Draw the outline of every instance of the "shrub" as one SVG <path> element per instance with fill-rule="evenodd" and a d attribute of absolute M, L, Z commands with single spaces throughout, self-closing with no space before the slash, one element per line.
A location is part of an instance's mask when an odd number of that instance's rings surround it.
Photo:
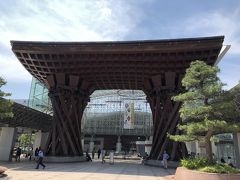
<path fill-rule="evenodd" d="M 196 169 L 210 165 L 207 158 L 191 158 L 187 159 L 182 159 L 180 163 L 181 165 L 181 166 L 185 167 L 189 169 Z"/>
<path fill-rule="evenodd" d="M 205 172 L 214 173 L 240 173 L 240 169 L 235 168 L 230 166 L 226 164 L 213 164 L 209 163 L 208 159 L 206 158 L 191 158 L 187 159 L 182 159 L 180 165 L 188 169 L 197 170 Z"/>
<path fill-rule="evenodd" d="M 207 166 L 199 169 L 200 171 L 214 173 L 240 173 L 240 169 L 237 169 L 226 164 L 214 164 L 216 165 Z"/>

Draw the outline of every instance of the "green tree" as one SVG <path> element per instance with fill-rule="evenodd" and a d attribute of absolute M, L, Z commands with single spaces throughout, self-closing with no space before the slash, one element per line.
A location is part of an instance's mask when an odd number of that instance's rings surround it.
<path fill-rule="evenodd" d="M 3 78 L 0 77 L 0 118 L 4 118 L 13 117 L 12 108 L 12 102 L 9 100 L 4 99 L 4 98 L 9 96 L 12 94 L 8 93 L 5 93 L 5 92 L 1 90 L 2 86 L 3 86 L 7 83 L 6 82 Z"/>
<path fill-rule="evenodd" d="M 211 142 L 213 135 L 225 132 L 233 132 L 238 131 L 240 126 L 237 122 L 236 118 L 238 115 L 235 104 L 233 100 L 233 94 L 222 90 L 223 85 L 217 76 L 219 69 L 208 65 L 204 62 L 198 60 L 193 62 L 187 70 L 185 75 L 182 81 L 182 86 L 185 87 L 186 91 L 174 97 L 173 96 L 173 100 L 182 102 L 182 104 L 179 112 L 182 119 L 182 124 L 177 127 L 182 131 L 182 135 L 170 135 L 170 138 L 176 141 L 181 141 L 185 142 L 190 141 L 198 141 L 205 142 L 206 151 L 209 161 L 213 162 Z"/>
<path fill-rule="evenodd" d="M 24 134 L 26 133 L 22 134 L 18 137 L 19 145 L 20 146 L 24 148 L 28 147 L 32 145 L 34 141 L 34 137 L 36 136 L 29 134 Z"/>
<path fill-rule="evenodd" d="M 232 89 L 232 93 L 234 94 L 234 100 L 236 107 L 237 105 L 237 109 L 240 113 L 240 81 L 239 84 Z"/>

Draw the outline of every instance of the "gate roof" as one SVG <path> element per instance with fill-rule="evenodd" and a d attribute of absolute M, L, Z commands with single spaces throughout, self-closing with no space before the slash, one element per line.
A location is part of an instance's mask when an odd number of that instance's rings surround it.
<path fill-rule="evenodd" d="M 181 39 L 159 40 L 133 41 L 97 42 L 44 42 L 22 41 L 11 41 L 12 49 L 16 56 L 23 65 L 32 75 L 43 83 L 47 84 L 46 75 L 62 73 L 80 76 L 82 80 L 87 81 L 95 90 L 100 89 L 144 89 L 144 81 L 158 75 L 163 75 L 167 72 L 174 72 L 177 77 L 183 75 L 189 66 L 191 61 L 198 60 L 202 60 L 210 65 L 214 65 L 222 47 L 224 36 L 217 36 L 213 37 L 191 38 Z"/>

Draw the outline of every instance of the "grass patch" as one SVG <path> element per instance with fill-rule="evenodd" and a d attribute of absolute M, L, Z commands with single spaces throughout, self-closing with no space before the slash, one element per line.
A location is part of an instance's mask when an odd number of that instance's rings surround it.
<path fill-rule="evenodd" d="M 215 173 L 240 173 L 240 169 L 235 168 L 230 166 L 227 164 L 221 164 L 223 163 L 217 164 L 213 164 L 209 163 L 207 158 L 192 158 L 188 159 L 182 159 L 180 165 L 188 169 L 197 170 L 204 172 Z"/>

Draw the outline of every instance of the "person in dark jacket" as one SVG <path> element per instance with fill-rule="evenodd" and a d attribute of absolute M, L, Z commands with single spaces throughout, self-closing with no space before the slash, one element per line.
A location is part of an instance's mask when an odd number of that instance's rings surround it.
<path fill-rule="evenodd" d="M 16 153 L 16 161 L 20 162 L 21 150 L 20 146 L 19 148 L 18 146 Z"/>
<path fill-rule="evenodd" d="M 226 163 L 226 162 L 223 157 L 222 157 L 220 161 L 222 162 L 220 163 Z"/>
<path fill-rule="evenodd" d="M 101 153 L 101 149 L 99 147 L 98 154 L 98 160 L 100 157 Z"/>
<path fill-rule="evenodd" d="M 36 148 L 34 154 L 34 160 L 37 160 L 38 158 L 38 154 L 39 150 L 40 149 Z"/>
<path fill-rule="evenodd" d="M 92 160 L 88 152 L 88 149 L 86 152 L 86 157 L 87 161 L 92 161 Z"/>
<path fill-rule="evenodd" d="M 92 159 L 94 159 L 95 153 L 95 148 L 93 148 L 92 153 Z"/>

